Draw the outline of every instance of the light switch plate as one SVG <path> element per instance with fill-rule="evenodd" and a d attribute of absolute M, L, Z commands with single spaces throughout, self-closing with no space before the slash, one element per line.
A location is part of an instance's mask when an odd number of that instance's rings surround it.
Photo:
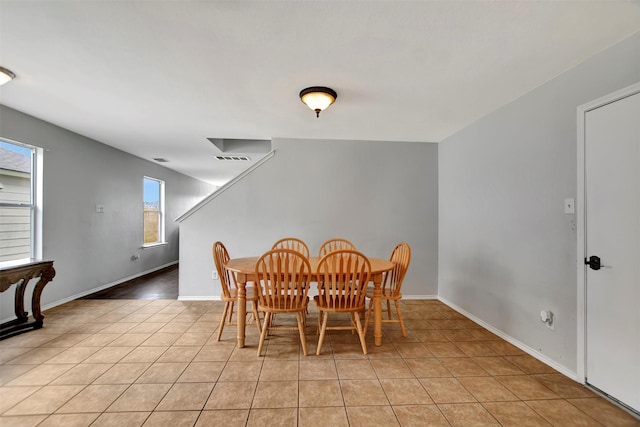
<path fill-rule="evenodd" d="M 564 201 L 564 213 L 567 214 L 574 214 L 575 212 L 575 202 L 574 198 L 566 198 Z"/>

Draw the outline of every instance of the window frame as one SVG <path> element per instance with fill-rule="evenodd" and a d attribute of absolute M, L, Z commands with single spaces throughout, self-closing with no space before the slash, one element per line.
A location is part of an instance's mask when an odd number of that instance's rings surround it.
<path fill-rule="evenodd" d="M 30 203 L 20 202 L 0 201 L 0 207 L 18 208 L 23 207 L 28 207 L 30 212 L 29 257 L 11 260 L 0 261 L 0 266 L 17 265 L 34 261 L 42 260 L 42 240 L 43 174 L 43 149 L 38 147 L 9 139 L 0 136 L 0 142 L 2 142 L 29 149 L 31 153 L 30 158 L 31 167 L 30 186 Z"/>
<path fill-rule="evenodd" d="M 142 248 L 148 248 L 167 244 L 165 237 L 165 181 L 163 180 L 145 175 L 143 178 L 143 230 Z M 154 242 L 145 243 L 145 227 L 144 214 L 145 192 L 145 182 L 146 180 L 157 182 L 159 186 L 158 217 L 158 240 Z"/>

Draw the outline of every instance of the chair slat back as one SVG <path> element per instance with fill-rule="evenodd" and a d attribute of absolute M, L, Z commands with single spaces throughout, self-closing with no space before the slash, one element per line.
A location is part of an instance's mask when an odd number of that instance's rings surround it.
<path fill-rule="evenodd" d="M 308 259 L 299 252 L 288 249 L 274 249 L 262 255 L 256 263 L 256 275 L 259 280 L 258 292 L 260 306 L 284 310 L 294 310 L 306 305 L 309 288 L 308 284 L 310 277 L 311 269 Z"/>
<path fill-rule="evenodd" d="M 214 262 L 219 276 L 223 294 L 224 297 L 231 298 L 231 288 L 237 287 L 235 275 L 225 268 L 224 265 L 229 261 L 230 257 L 226 247 L 220 242 L 218 241 L 213 244 L 212 250 Z"/>
<path fill-rule="evenodd" d="M 366 256 L 354 250 L 338 250 L 333 251 L 322 257 L 318 264 L 318 289 L 319 297 L 327 307 L 335 309 L 342 308 L 364 307 L 365 303 L 366 289 L 371 273 L 371 265 Z"/>
<path fill-rule="evenodd" d="M 299 239 L 290 237 L 288 238 L 284 238 L 277 241 L 272 247 L 272 249 L 288 249 L 296 251 L 302 253 L 307 259 L 311 255 L 308 247 L 305 242 Z"/>
<path fill-rule="evenodd" d="M 355 245 L 348 240 L 339 238 L 333 238 L 335 239 L 330 239 L 324 242 L 320 247 L 318 256 L 321 258 L 331 252 L 338 250 L 351 250 L 355 251 L 356 249 Z"/>
<path fill-rule="evenodd" d="M 386 293 L 392 296 L 397 296 L 401 291 L 401 287 L 409 265 L 411 257 L 411 250 L 409 245 L 403 242 L 398 244 L 394 249 L 389 260 L 395 263 L 394 268 L 385 275 L 385 280 L 383 284 L 383 288 Z"/>

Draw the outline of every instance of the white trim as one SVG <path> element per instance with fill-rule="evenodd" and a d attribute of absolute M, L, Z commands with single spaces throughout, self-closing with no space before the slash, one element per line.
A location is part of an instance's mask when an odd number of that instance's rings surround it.
<path fill-rule="evenodd" d="M 28 144 L 4 137 L 0 137 L 0 142 L 4 142 L 13 145 L 31 150 L 30 160 L 31 170 L 29 173 L 10 173 L 10 175 L 28 177 L 30 184 L 30 200 L 28 204 L 18 203 L 1 203 L 0 205 L 17 207 L 15 206 L 30 207 L 30 242 L 29 259 L 33 259 L 38 260 L 42 259 L 42 251 L 43 243 L 42 239 L 43 205 L 43 158 L 44 150 L 40 147 Z"/>
<path fill-rule="evenodd" d="M 439 296 L 435 295 L 409 295 L 403 294 L 402 297 L 403 300 L 437 300 Z"/>
<path fill-rule="evenodd" d="M 640 82 L 577 107 L 577 199 L 575 204 L 576 212 L 577 250 L 576 268 L 577 276 L 577 305 L 576 309 L 577 333 L 577 353 L 576 357 L 577 365 L 576 380 L 583 384 L 586 380 L 586 302 L 586 267 L 583 261 L 587 258 L 586 247 L 586 199 L 585 176 L 585 117 L 587 112 L 640 92 Z"/>
<path fill-rule="evenodd" d="M 158 240 L 154 242 L 146 243 L 143 242 L 142 248 L 146 248 L 156 246 L 167 244 L 165 237 L 165 181 L 154 177 L 143 175 L 143 206 L 145 201 L 145 181 L 154 181 L 158 183 L 158 193 L 159 201 L 158 212 L 159 218 L 158 225 L 159 231 Z M 143 236 L 145 231 L 143 222 Z M 143 209 L 143 219 L 144 217 L 144 207 Z"/>
<path fill-rule="evenodd" d="M 150 249 L 156 247 L 166 246 L 170 243 L 166 242 L 158 242 L 154 243 L 145 244 L 139 248 L 143 250 L 146 249 Z"/>
<path fill-rule="evenodd" d="M 178 261 L 174 261 L 157 267 L 120 279 L 76 294 L 50 303 L 40 307 L 43 312 L 47 310 L 66 303 L 100 291 L 140 277 L 160 270 L 178 264 Z M 13 320 L 13 318 L 8 318 L 6 319 L 1 319 L 0 322 L 3 323 L 7 321 Z M 29 311 L 29 315 L 32 315 L 31 311 Z"/>
<path fill-rule="evenodd" d="M 176 222 L 180 223 L 214 199 L 241 180 L 272 157 L 274 156 L 276 150 L 272 150 L 257 162 L 227 183 L 220 187 L 211 194 L 202 200 L 189 210 L 174 220 Z"/>
<path fill-rule="evenodd" d="M 470 313 L 442 297 L 437 299 L 468 318 L 506 341 L 522 350 L 538 360 L 556 370 L 577 382 L 578 380 L 575 372 L 565 366 L 558 363 L 541 353 L 518 340 L 510 336 L 499 330 Z"/>
<path fill-rule="evenodd" d="M 221 296 L 215 296 L 211 295 L 209 296 L 179 296 L 178 299 L 180 301 L 221 301 Z M 438 295 L 403 295 L 402 300 L 438 300 Z"/>
<path fill-rule="evenodd" d="M 221 300 L 220 296 L 179 296 L 177 301 L 221 301 Z"/>
<path fill-rule="evenodd" d="M 179 296 L 178 299 L 180 301 L 222 301 L 220 296 L 207 295 L 209 296 Z M 402 300 L 438 300 L 438 295 L 403 295 Z"/>
<path fill-rule="evenodd" d="M 43 179 L 44 175 L 44 150 L 38 147 L 34 147 L 35 161 L 35 193 L 33 227 L 33 256 L 37 259 L 42 259 L 43 251 L 43 205 L 44 183 Z"/>

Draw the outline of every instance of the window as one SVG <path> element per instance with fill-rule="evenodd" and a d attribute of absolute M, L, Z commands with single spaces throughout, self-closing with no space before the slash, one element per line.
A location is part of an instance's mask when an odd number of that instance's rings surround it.
<path fill-rule="evenodd" d="M 37 153 L 35 148 L 9 141 L 0 139 L 0 263 L 41 257 L 39 239 L 35 237 L 41 235 L 36 219 L 37 203 L 42 197 L 36 189 L 41 187 L 36 179 L 36 165 Z"/>
<path fill-rule="evenodd" d="M 164 182 L 160 180 L 148 177 L 144 177 L 143 184 L 143 198 L 144 206 L 143 210 L 144 216 L 144 239 L 143 246 L 150 246 L 164 243 Z"/>

